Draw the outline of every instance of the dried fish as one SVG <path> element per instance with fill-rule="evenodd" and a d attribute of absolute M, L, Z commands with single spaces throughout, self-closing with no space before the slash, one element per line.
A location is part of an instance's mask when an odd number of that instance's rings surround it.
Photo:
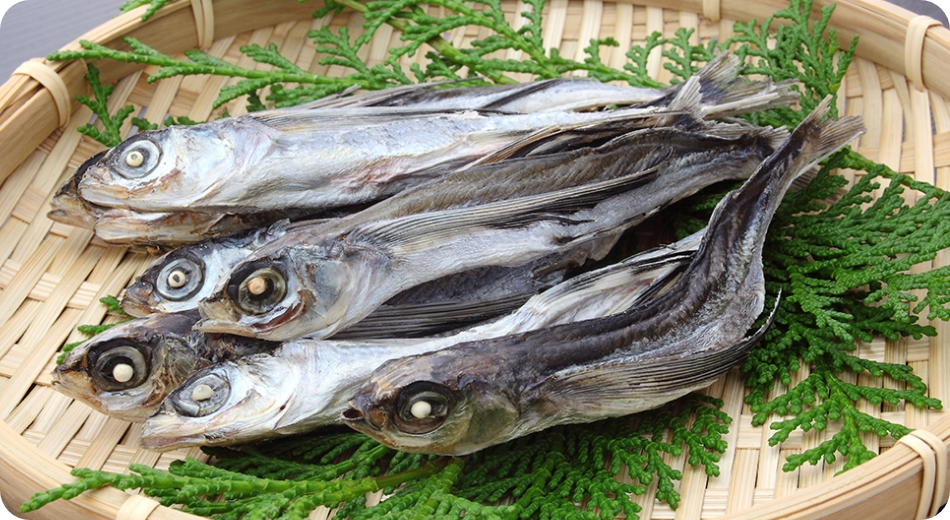
<path fill-rule="evenodd" d="M 680 278 L 665 293 L 625 313 L 531 332 L 457 345 L 435 352 L 398 359 L 382 364 L 352 400 L 343 417 L 349 425 L 392 447 L 407 451 L 462 455 L 555 425 L 598 420 L 652 408 L 709 384 L 735 364 L 765 331 L 765 325 L 750 336 L 745 335 L 764 308 L 765 294 L 761 252 L 769 223 L 784 194 L 795 177 L 864 131 L 859 117 L 823 122 L 830 98 L 809 115 L 776 152 L 764 161 L 749 180 L 718 203 L 696 256 Z"/>
<path fill-rule="evenodd" d="M 650 116 L 670 109 L 661 106 L 635 107 L 603 112 L 546 111 L 520 114 L 481 110 L 441 110 L 412 107 L 353 107 L 262 111 L 188 127 L 175 126 L 161 130 L 141 132 L 112 149 L 77 174 L 81 197 L 92 204 L 150 212 L 198 211 L 202 212 L 259 213 L 277 209 L 308 209 L 313 210 L 377 200 L 462 167 L 538 129 Z M 781 104 L 787 104 L 794 96 L 785 86 L 736 80 L 738 59 L 726 55 L 709 66 L 709 71 L 690 80 L 717 99 L 713 106 L 704 106 L 702 94 L 691 108 L 717 115 Z M 741 102 L 734 97 L 741 91 Z"/>
<path fill-rule="evenodd" d="M 428 280 L 484 265 L 517 266 L 560 251 L 587 247 L 591 258 L 600 258 L 607 250 L 596 240 L 615 236 L 668 204 L 718 181 L 746 178 L 786 133 L 782 130 L 736 125 L 710 124 L 700 133 L 669 127 L 631 132 L 598 147 L 498 162 L 458 172 L 429 185 L 403 192 L 362 212 L 321 226 L 300 227 L 263 247 L 236 266 L 214 295 L 198 304 L 204 319 L 196 326 L 202 330 L 283 340 L 307 334 L 325 338 L 359 321 L 394 294 Z"/>
<path fill-rule="evenodd" d="M 376 366 L 388 359 L 437 350 L 460 342 L 536 329 L 558 323 L 567 323 L 619 312 L 653 296 L 689 262 L 699 242 L 701 232 L 670 247 L 661 247 L 634 256 L 618 264 L 577 276 L 533 297 L 515 312 L 497 320 L 451 336 L 419 340 L 378 340 L 352 341 L 299 339 L 286 342 L 274 351 L 222 362 L 198 372 L 169 396 L 156 414 L 146 420 L 141 441 L 145 448 L 164 450 L 193 445 L 218 445 L 239 443 L 308 431 L 317 427 L 338 423 L 349 398 Z"/>

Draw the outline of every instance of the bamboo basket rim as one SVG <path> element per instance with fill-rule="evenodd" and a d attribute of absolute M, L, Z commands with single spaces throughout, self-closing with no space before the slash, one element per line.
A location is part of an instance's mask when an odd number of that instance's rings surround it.
<path fill-rule="evenodd" d="M 858 499 L 888 491 L 914 496 L 919 519 L 931 514 L 950 497 L 947 457 L 950 450 L 950 414 L 936 414 L 937 419 L 856 470 L 745 510 L 718 517 L 723 519 L 802 518 L 823 517 L 850 510 Z M 950 99 L 950 32 L 933 20 L 880 0 L 839 0 L 832 22 L 844 47 L 855 33 L 862 34 L 856 55 L 906 77 L 918 92 L 933 92 Z M 287 21 L 308 18 L 316 8 L 316 3 L 262 2 L 251 0 L 178 0 L 158 11 L 148 22 L 141 22 L 144 6 L 116 18 L 80 37 L 111 47 L 119 46 L 122 35 L 136 36 L 169 55 L 191 48 L 209 46 L 217 39 Z M 81 108 L 75 98 L 87 90 L 83 77 L 85 64 L 78 61 L 53 63 L 34 59 L 20 68 L 0 89 L 0 142 L 7 144 L 7 160 L 0 164 L 0 183 L 9 177 L 14 169 Z M 0 421 L 0 480 L 8 507 L 13 510 L 33 492 L 49 489 L 71 480 L 68 466 L 42 451 L 11 428 L 5 421 Z M 152 499 L 107 488 L 86 493 L 66 503 L 60 501 L 44 507 L 54 515 L 80 514 L 84 517 L 131 519 L 193 519 L 198 517 L 159 505 Z M 709 21 L 762 19 L 788 4 L 786 0 L 763 0 L 753 3 L 737 0 L 618 0 L 609 3 L 654 7 L 698 14 Z M 113 83 L 142 66 L 109 62 L 109 66 L 99 66 L 103 84 Z M 0 386 L 0 409 L 9 404 L 2 402 L 11 384 Z M 831 1 L 816 0 L 813 9 L 817 11 Z M 78 39 L 63 49 L 78 48 Z M 848 19 L 847 28 L 838 24 Z M 252 8 L 255 16 L 245 16 Z M 26 130 L 23 121 L 30 121 Z"/>

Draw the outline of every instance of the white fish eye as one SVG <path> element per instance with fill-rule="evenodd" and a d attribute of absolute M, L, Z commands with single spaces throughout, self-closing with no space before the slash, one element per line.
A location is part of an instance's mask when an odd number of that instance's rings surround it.
<path fill-rule="evenodd" d="M 157 167 L 161 156 L 161 150 L 157 145 L 147 138 L 141 138 L 133 141 L 127 141 L 125 145 L 112 163 L 115 170 L 119 175 L 128 179 L 133 179 L 142 177 L 148 174 Z"/>
<path fill-rule="evenodd" d="M 418 382 L 409 385 L 400 392 L 396 399 L 393 421 L 397 429 L 404 433 L 411 434 L 424 434 L 434 431 L 443 424 L 451 411 L 452 401 L 450 393 L 444 387 L 430 383 Z"/>
<path fill-rule="evenodd" d="M 141 348 L 128 344 L 120 344 L 104 348 L 99 351 L 90 369 L 90 374 L 99 388 L 104 391 L 118 391 L 136 387 L 144 383 L 150 373 L 149 361 Z"/>
<path fill-rule="evenodd" d="M 162 267 L 155 279 L 155 288 L 159 295 L 170 300 L 179 301 L 194 297 L 203 284 L 203 264 L 181 256 Z"/>
<path fill-rule="evenodd" d="M 210 373 L 190 380 L 182 385 L 166 399 L 178 414 L 189 417 L 201 417 L 215 412 L 225 403 L 230 395 L 230 384 L 227 379 L 216 374 Z"/>
<path fill-rule="evenodd" d="M 259 314 L 267 312 L 284 299 L 286 292 L 286 279 L 283 273 L 270 267 L 264 267 L 255 270 L 241 279 L 237 287 L 236 294 L 232 295 L 235 304 L 241 311 L 251 314 Z"/>

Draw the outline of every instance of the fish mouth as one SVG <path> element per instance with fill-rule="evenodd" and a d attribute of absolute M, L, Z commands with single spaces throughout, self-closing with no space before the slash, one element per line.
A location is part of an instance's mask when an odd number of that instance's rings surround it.
<path fill-rule="evenodd" d="M 193 327 L 193 330 L 205 333 L 224 333 L 247 337 L 256 337 L 258 331 L 253 327 L 231 321 L 208 318 L 199 320 Z"/>
<path fill-rule="evenodd" d="M 278 340 L 290 339 L 290 337 L 279 337 L 272 334 L 274 330 L 279 330 L 280 325 L 298 318 L 303 314 L 306 307 L 305 302 L 301 301 L 287 308 L 267 321 L 257 321 L 250 325 L 239 323 L 244 316 L 236 312 L 230 306 L 226 296 L 213 296 L 207 299 L 199 301 L 197 305 L 203 318 L 194 325 L 193 330 L 208 333 L 225 333 L 249 337 Z"/>
<path fill-rule="evenodd" d="M 371 424 L 360 410 L 351 406 L 341 413 L 341 417 L 344 423 L 358 431 L 365 433 L 370 433 L 378 429 L 378 427 Z"/>
<path fill-rule="evenodd" d="M 147 287 L 136 288 L 128 287 L 120 303 L 120 306 L 124 312 L 135 317 L 145 317 L 153 314 L 157 312 L 154 305 L 153 290 Z"/>
<path fill-rule="evenodd" d="M 146 419 L 140 439 L 140 446 L 146 449 L 158 451 L 168 451 L 180 448 L 191 447 L 202 443 L 203 437 L 199 435 L 191 435 L 173 434 L 179 425 L 171 424 L 156 426 L 151 424 L 159 415 L 154 415 Z"/>

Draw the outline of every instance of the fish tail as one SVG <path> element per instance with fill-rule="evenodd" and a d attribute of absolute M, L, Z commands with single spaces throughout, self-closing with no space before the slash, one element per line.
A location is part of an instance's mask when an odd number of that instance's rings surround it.
<path fill-rule="evenodd" d="M 770 156 L 762 163 L 747 183 L 749 189 L 744 189 L 747 198 L 761 198 L 762 191 L 767 191 L 768 209 L 775 211 L 785 193 L 798 177 L 812 170 L 819 162 L 863 133 L 865 129 L 861 116 L 854 116 L 837 119 L 826 119 L 831 99 L 830 95 L 822 101 L 796 128 L 785 142 Z"/>
<path fill-rule="evenodd" d="M 825 119 L 830 108 L 831 96 L 828 96 L 802 121 L 789 138 L 788 142 L 791 149 L 800 148 L 800 152 L 795 157 L 789 167 L 782 184 L 783 193 L 799 176 L 811 170 L 821 161 L 863 133 L 865 129 L 862 118 L 858 115 L 836 119 Z"/>

